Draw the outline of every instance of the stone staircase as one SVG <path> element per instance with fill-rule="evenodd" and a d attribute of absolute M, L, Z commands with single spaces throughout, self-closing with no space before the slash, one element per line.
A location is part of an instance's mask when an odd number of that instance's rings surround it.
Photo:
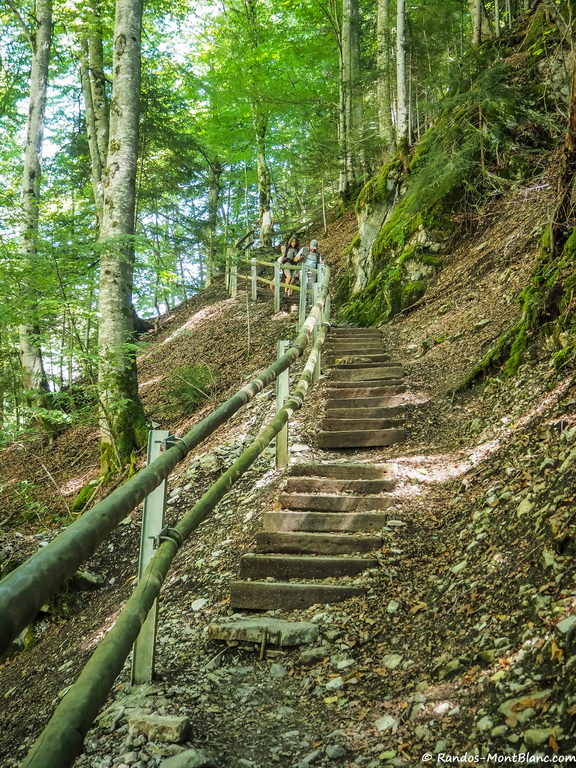
<path fill-rule="evenodd" d="M 400 395 L 404 390 L 402 364 L 389 360 L 383 349 L 381 333 L 378 329 L 333 329 L 328 338 L 326 354 L 332 369 L 326 396 L 326 413 L 318 439 L 319 448 L 336 449 L 386 446 L 404 440 L 402 399 Z"/>
<path fill-rule="evenodd" d="M 295 609 L 347 599 L 366 592 L 358 579 L 364 570 L 380 567 L 373 553 L 383 545 L 379 533 L 394 516 L 387 511 L 396 503 L 392 492 L 396 482 L 394 465 L 358 462 L 326 463 L 305 463 L 293 466 L 279 501 L 282 509 L 265 512 L 263 516 L 263 530 L 256 535 L 257 552 L 242 556 L 239 580 L 232 583 L 230 602 L 232 608 L 239 610 Z M 320 448 L 335 450 L 385 446 L 404 440 L 402 394 L 404 390 L 402 365 L 389 361 L 383 350 L 380 331 L 371 329 L 332 329 L 326 358 L 331 370 L 327 391 L 326 413 L 318 439 Z"/>

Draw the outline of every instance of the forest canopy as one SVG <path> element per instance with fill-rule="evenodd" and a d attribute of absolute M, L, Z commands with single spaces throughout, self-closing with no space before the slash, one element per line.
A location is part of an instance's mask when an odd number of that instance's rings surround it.
<path fill-rule="evenodd" d="M 425 2 L 336 0 L 231 0 L 197 3 L 136 2 L 28 0 L 19 5 L 7 0 L 0 10 L 0 112 L 1 240 L 0 411 L 5 442 L 38 429 L 48 433 L 75 419 L 94 418 L 96 402 L 100 402 L 100 426 L 113 449 L 102 466 L 122 465 L 142 441 L 135 369 L 134 316 L 155 317 L 175 306 L 219 276 L 236 240 L 257 226 L 263 207 L 270 204 L 281 231 L 318 216 L 318 210 L 349 204 L 380 167 L 398 154 L 405 166 L 410 149 L 424 136 L 444 103 L 445 114 L 484 67 L 516 20 L 544 9 L 548 16 L 561 13 L 555 4 L 514 0 Z M 550 29 L 533 39 L 538 48 L 546 47 Z M 136 424 L 130 435 L 124 434 L 127 420 Z M 73 394 L 80 383 L 82 398 Z"/>

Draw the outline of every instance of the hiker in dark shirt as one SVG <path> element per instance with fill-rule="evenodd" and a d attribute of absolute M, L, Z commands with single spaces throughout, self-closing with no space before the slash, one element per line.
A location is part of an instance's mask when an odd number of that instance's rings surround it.
<path fill-rule="evenodd" d="M 295 259 L 300 249 L 299 246 L 299 241 L 296 236 L 292 236 L 281 260 L 281 263 L 291 266 L 295 266 Z M 283 272 L 285 281 L 289 286 L 293 283 L 296 281 L 296 271 L 291 269 L 285 269 Z M 291 296 L 293 291 L 290 287 L 286 288 L 286 295 Z"/>

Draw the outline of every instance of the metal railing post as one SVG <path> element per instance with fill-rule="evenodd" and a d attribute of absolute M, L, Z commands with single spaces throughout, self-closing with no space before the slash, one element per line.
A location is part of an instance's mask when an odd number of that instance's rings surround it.
<path fill-rule="evenodd" d="M 286 423 L 278 433 L 275 438 L 276 454 L 276 468 L 282 468 L 287 466 L 288 462 L 288 423 Z M 290 369 L 288 368 L 277 376 L 276 393 L 276 412 L 278 413 L 284 406 L 286 400 L 289 396 L 290 384 L 289 377 L 290 373 Z M 282 340 L 277 342 L 277 357 L 278 359 L 284 355 L 290 346 L 290 342 L 286 340 Z"/>
<path fill-rule="evenodd" d="M 253 301 L 257 301 L 257 260 L 255 256 L 251 260 L 251 297 Z"/>
<path fill-rule="evenodd" d="M 162 481 L 144 500 L 141 531 L 138 579 L 140 580 L 159 543 L 159 537 L 164 526 L 165 495 L 166 481 Z M 158 608 L 157 601 L 155 601 L 144 622 L 134 646 L 131 676 L 131 685 L 139 685 L 151 682 L 154 671 L 156 632 Z M 151 464 L 160 454 L 170 435 L 170 431 L 153 429 L 149 433 L 148 439 L 147 464 Z"/>
<path fill-rule="evenodd" d="M 317 282 L 312 285 L 313 300 L 312 298 L 313 306 L 320 300 L 322 291 L 322 285 Z M 312 381 L 315 382 L 319 380 L 321 373 L 321 353 L 319 350 L 312 378 Z M 317 335 L 323 321 L 323 311 L 322 311 L 319 318 L 312 331 L 312 345 L 316 342 Z"/>
<path fill-rule="evenodd" d="M 274 311 L 275 313 L 279 312 L 280 308 L 280 265 L 278 261 L 274 261 Z"/>
<path fill-rule="evenodd" d="M 300 275 L 300 291 L 299 314 L 299 325 L 301 328 L 306 319 L 306 315 L 307 293 L 308 289 L 307 284 L 307 278 L 308 274 L 305 262 L 303 260 Z"/>

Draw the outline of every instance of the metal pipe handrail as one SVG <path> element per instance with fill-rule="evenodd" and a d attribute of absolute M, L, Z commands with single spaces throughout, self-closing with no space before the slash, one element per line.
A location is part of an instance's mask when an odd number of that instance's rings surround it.
<path fill-rule="evenodd" d="M 308 343 L 320 311 L 315 305 L 302 326 L 297 338 L 285 354 L 254 379 L 243 387 L 157 459 L 77 519 L 51 542 L 6 576 L 0 583 L 0 653 L 34 620 L 40 609 L 93 553 L 115 527 L 153 490 L 167 477 L 178 462 L 270 383 L 295 360 L 301 356 Z M 323 288 L 323 296 L 328 294 L 328 271 Z"/>
<path fill-rule="evenodd" d="M 319 331 L 296 389 L 270 423 L 232 465 L 211 487 L 173 529 L 174 536 L 163 540 L 140 580 L 113 625 L 87 663 L 76 681 L 59 704 L 47 726 L 29 751 L 21 768 L 68 768 L 80 752 L 87 732 L 108 695 L 116 678 L 120 673 L 149 611 L 159 594 L 163 582 L 180 547 L 257 458 L 288 421 L 294 412 L 302 407 L 328 329 L 325 325 Z M 322 311 L 328 293 L 326 285 L 320 298 L 313 308 L 317 316 Z"/>
<path fill-rule="evenodd" d="M 285 264 L 282 262 L 268 262 L 257 260 L 256 261 L 257 264 L 263 266 L 274 267 L 275 263 L 279 263 L 281 269 L 296 270 L 300 270 L 306 263 L 305 261 L 297 264 Z M 248 266 L 252 264 L 252 260 L 239 259 L 235 262 L 235 266 L 242 265 Z M 305 268 L 318 273 L 318 268 L 314 267 L 306 266 Z"/>

